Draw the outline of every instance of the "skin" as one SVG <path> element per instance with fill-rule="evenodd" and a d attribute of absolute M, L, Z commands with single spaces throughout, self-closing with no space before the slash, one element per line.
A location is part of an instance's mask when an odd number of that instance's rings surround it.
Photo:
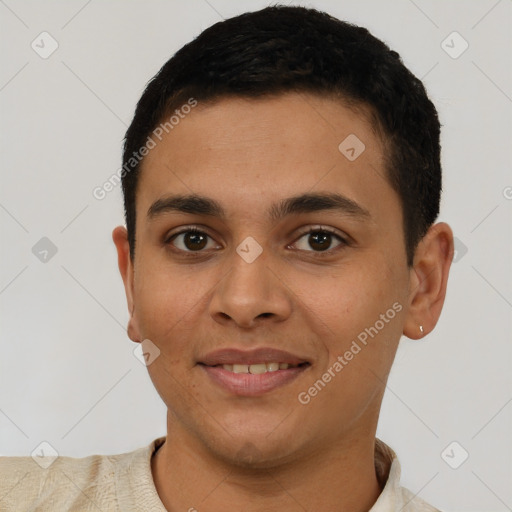
<path fill-rule="evenodd" d="M 432 331 L 441 313 L 453 251 L 453 233 L 446 223 L 434 224 L 417 247 L 412 268 L 407 266 L 399 197 L 384 177 L 384 147 L 371 126 L 365 108 L 348 108 L 338 101 L 306 94 L 291 93 L 258 100 L 231 98 L 195 107 L 144 159 L 138 187 L 135 259 L 130 260 L 126 229 L 119 225 L 113 233 L 130 314 L 128 332 L 132 341 L 152 340 L 161 353 L 148 367 L 149 375 L 168 409 L 166 442 L 152 459 L 153 480 L 167 510 L 221 511 L 229 502 L 244 511 L 369 510 L 381 492 L 374 469 L 375 435 L 384 389 L 401 336 L 418 339 Z M 292 381 L 260 397 L 235 397 L 216 386 L 197 363 L 205 354 L 220 347 L 247 349 L 264 346 L 286 350 L 311 361 L 311 366 Z M 338 192 L 370 212 L 367 218 L 332 210 L 295 214 L 271 222 L 266 215 L 271 204 L 284 198 L 311 192 Z M 359 334 L 374 323 L 397 302 L 403 307 L 306 406 L 297 401 L 298 394 L 308 390 L 350 347 Z M 202 194 L 218 201 L 226 211 L 225 219 L 169 211 L 149 219 L 147 211 L 156 200 L 177 194 Z M 306 229 L 328 227 L 349 241 L 346 245 L 333 235 L 328 251 L 320 251 Z M 183 234 L 169 242 L 169 236 L 192 224 L 210 236 L 199 254 Z M 338 144 L 353 132 L 367 147 L 352 163 L 338 149 Z M 249 235 L 258 242 L 264 252 L 249 264 L 234 250 Z"/>

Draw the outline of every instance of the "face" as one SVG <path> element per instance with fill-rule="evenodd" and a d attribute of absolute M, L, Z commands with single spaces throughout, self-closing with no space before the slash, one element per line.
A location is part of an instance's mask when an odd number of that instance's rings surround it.
<path fill-rule="evenodd" d="M 407 267 L 400 200 L 385 177 L 383 145 L 373 131 L 364 110 L 353 110 L 331 99 L 293 93 L 266 100 L 224 99 L 206 106 L 200 103 L 145 156 L 138 185 L 135 260 L 127 263 L 124 274 L 130 312 L 129 336 L 135 341 L 150 340 L 161 352 L 147 369 L 169 412 L 168 426 L 184 441 L 232 462 L 248 455 L 256 462 L 271 464 L 325 451 L 375 426 L 386 380 L 407 318 L 411 285 L 411 269 Z M 126 242 L 117 249 L 126 256 Z M 187 199 L 191 194 L 203 200 Z"/>

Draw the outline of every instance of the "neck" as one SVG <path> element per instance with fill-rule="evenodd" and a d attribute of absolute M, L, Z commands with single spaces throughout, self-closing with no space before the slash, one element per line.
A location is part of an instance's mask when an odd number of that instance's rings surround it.
<path fill-rule="evenodd" d="M 204 447 L 199 450 L 197 440 L 174 425 L 168 432 L 166 441 L 152 459 L 153 478 L 160 498 L 167 510 L 171 512 L 181 510 L 217 512 L 226 510 L 226 504 L 232 504 L 235 509 L 251 512 L 257 512 L 276 509 L 285 512 L 312 510 L 349 510 L 355 512 L 369 512 L 382 490 L 377 479 L 374 463 L 375 430 L 356 431 L 344 437 L 336 446 L 330 445 L 324 450 L 315 450 L 299 459 L 256 469 L 233 464 L 216 456 Z"/>

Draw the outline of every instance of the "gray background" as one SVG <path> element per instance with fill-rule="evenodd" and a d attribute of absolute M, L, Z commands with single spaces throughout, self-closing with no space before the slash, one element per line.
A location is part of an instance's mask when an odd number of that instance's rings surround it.
<path fill-rule="evenodd" d="M 92 190 L 106 181 L 120 166 L 122 139 L 144 85 L 174 52 L 213 23 L 236 14 L 265 7 L 265 1 L 230 2 L 226 0 L 164 1 L 0 1 L 1 52 L 0 85 L 2 186 L 0 192 L 1 261 L 0 270 L 0 455 L 28 455 L 44 440 L 62 455 L 80 456 L 128 452 L 165 433 L 165 409 L 126 334 L 127 309 L 110 231 L 123 222 L 120 186 L 100 201 L 93 197 Z M 451 223 L 459 248 L 451 272 L 445 308 L 435 331 L 419 342 L 403 338 L 391 373 L 377 435 L 395 449 L 401 461 L 404 486 L 446 511 L 512 511 L 512 346 L 511 341 L 512 271 L 511 74 L 511 1 L 399 1 L 317 1 L 307 4 L 366 27 L 400 53 L 406 65 L 423 80 L 440 114 L 443 130 L 444 194 L 440 219 Z M 50 51 L 52 42 L 42 31 L 47 31 L 58 44 L 57 50 L 45 59 L 30 46 L 33 40 L 39 52 Z M 466 450 L 469 458 L 460 464 Z"/>

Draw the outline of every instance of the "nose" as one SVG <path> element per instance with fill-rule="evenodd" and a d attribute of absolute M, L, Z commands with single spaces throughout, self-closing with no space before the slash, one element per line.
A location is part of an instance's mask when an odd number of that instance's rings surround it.
<path fill-rule="evenodd" d="M 291 293 L 282 279 L 263 254 L 253 261 L 248 263 L 234 251 L 230 267 L 213 292 L 210 304 L 210 314 L 215 321 L 225 325 L 236 324 L 239 328 L 248 329 L 254 328 L 262 322 L 281 322 L 290 316 L 292 309 Z"/>

